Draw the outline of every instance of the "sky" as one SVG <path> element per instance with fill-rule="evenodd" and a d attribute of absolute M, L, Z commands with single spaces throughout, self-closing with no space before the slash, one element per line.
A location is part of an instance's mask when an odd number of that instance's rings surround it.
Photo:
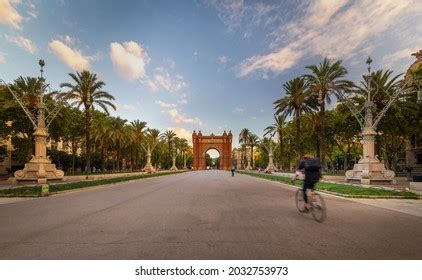
<path fill-rule="evenodd" d="M 264 128 L 274 123 L 274 101 L 284 96 L 282 84 L 307 72 L 305 66 L 322 62 L 324 56 L 334 60 L 341 59 L 349 72 L 347 78 L 357 82 L 366 70 L 365 59 L 371 55 L 373 69 L 388 68 L 398 74 L 404 72 L 415 59 L 410 54 L 422 48 L 422 0 L 334 0 L 314 1 L 288 0 L 284 1 L 208 0 L 155 1 L 71 0 L 0 0 L 0 79 L 10 82 L 20 76 L 39 76 L 38 60 L 43 59 L 46 63 L 44 75 L 51 88 L 57 90 L 62 82 L 72 82 L 68 74 L 84 70 L 92 71 L 106 84 L 103 89 L 114 96 L 117 110 L 110 114 L 130 121 L 138 119 L 147 122 L 148 126 L 163 131 L 170 129 L 190 141 L 193 130 L 201 130 L 203 134 L 222 134 L 224 130 L 231 130 L 234 136 L 233 144 L 238 146 L 238 136 L 242 128 L 247 128 L 262 138 Z"/>

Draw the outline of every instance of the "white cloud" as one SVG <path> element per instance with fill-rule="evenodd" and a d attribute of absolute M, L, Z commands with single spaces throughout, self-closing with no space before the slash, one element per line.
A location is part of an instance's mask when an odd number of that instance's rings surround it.
<path fill-rule="evenodd" d="M 232 112 L 241 114 L 246 110 L 244 108 L 237 107 L 232 110 L 234 111 Z"/>
<path fill-rule="evenodd" d="M 160 100 L 158 100 L 154 102 L 159 105 L 162 108 L 174 108 L 178 106 L 177 104 L 172 104 L 164 102 Z"/>
<path fill-rule="evenodd" d="M 229 61 L 230 63 L 230 58 L 224 55 L 222 55 L 217 58 L 217 62 L 221 65 L 226 65 Z"/>
<path fill-rule="evenodd" d="M 29 39 L 22 36 L 10 36 L 6 34 L 5 37 L 9 42 L 13 43 L 21 48 L 25 49 L 27 51 L 32 54 L 34 54 L 35 53 L 37 49 L 34 43 Z"/>
<path fill-rule="evenodd" d="M 0 64 L 2 64 L 6 63 L 6 59 L 3 53 L 0 52 Z"/>
<path fill-rule="evenodd" d="M 288 22 L 279 22 L 276 29 L 270 31 L 271 40 L 269 47 L 273 50 L 266 54 L 253 56 L 245 59 L 238 66 L 238 76 L 243 77 L 257 72 L 278 74 L 295 66 L 303 57 L 317 55 L 336 59 L 340 58 L 352 60 L 354 56 L 366 54 L 372 51 L 378 39 L 386 37 L 386 32 L 391 33 L 401 20 L 417 12 L 415 8 L 419 5 L 417 0 L 359 0 L 353 1 L 341 0 L 337 1 L 325 0 L 326 1 L 309 1 L 303 15 L 296 17 Z M 261 78 L 266 77 L 261 74 Z"/>
<path fill-rule="evenodd" d="M 27 4 L 29 8 L 29 11 L 28 9 L 27 14 L 31 17 L 29 18 L 37 19 L 38 17 L 38 12 L 36 8 L 35 3 L 34 5 L 31 1 Z"/>
<path fill-rule="evenodd" d="M 22 28 L 21 23 L 23 18 L 22 17 L 18 12 L 15 7 L 22 2 L 19 0 L 0 0 L 0 23 L 2 23 L 10 26 L 16 29 L 20 29 Z"/>
<path fill-rule="evenodd" d="M 245 5 L 243 0 L 222 0 L 224 1 L 216 0 L 212 0 L 208 2 L 208 3 L 216 8 L 218 12 L 218 15 L 227 27 L 229 31 L 232 31 L 241 25 L 243 17 L 244 17 L 247 11 L 247 7 Z"/>
<path fill-rule="evenodd" d="M 257 26 L 262 25 L 264 26 L 273 25 L 275 21 L 280 19 L 280 14 L 279 7 L 286 9 L 285 5 L 277 4 L 279 5 L 273 5 L 265 3 L 265 1 L 256 3 L 247 3 L 243 0 L 212 0 L 205 2 L 214 7 L 217 11 L 219 17 L 225 25 L 228 31 L 232 32 L 240 28 L 252 29 Z M 243 31 L 243 38 L 250 38 L 252 34 L 250 30 Z"/>
<path fill-rule="evenodd" d="M 184 80 L 183 76 L 178 74 L 173 77 L 171 77 L 170 73 L 165 69 L 161 67 L 155 68 L 155 72 L 152 78 L 147 78 L 143 81 L 154 93 L 160 90 L 164 90 L 168 92 L 174 93 L 182 89 L 187 87 L 188 85 Z"/>
<path fill-rule="evenodd" d="M 187 99 L 181 99 L 177 102 L 180 104 L 184 105 L 188 103 Z"/>
<path fill-rule="evenodd" d="M 198 51 L 194 51 L 193 55 L 193 59 L 194 61 L 198 61 L 199 57 L 199 55 Z"/>
<path fill-rule="evenodd" d="M 121 109 L 126 111 L 133 112 L 137 111 L 137 107 L 131 104 L 124 104 L 116 103 L 116 105 L 117 109 Z"/>
<path fill-rule="evenodd" d="M 417 44 L 419 45 L 412 48 L 408 48 L 400 50 L 390 54 L 386 55 L 382 58 L 382 61 L 385 67 L 390 68 L 394 65 L 401 64 L 406 65 L 408 66 L 414 59 L 414 57 L 410 54 L 414 53 L 420 49 L 420 45 L 422 45 L 422 44 Z M 401 63 L 405 61 L 407 62 L 405 63 Z"/>
<path fill-rule="evenodd" d="M 71 47 L 67 44 L 59 39 L 55 39 L 50 42 L 49 45 L 50 48 L 56 56 L 72 69 L 77 71 L 88 70 L 90 69 L 90 65 L 89 61 L 93 59 L 88 56 L 82 55 L 81 51 L 77 49 Z"/>
<path fill-rule="evenodd" d="M 240 65 L 238 75 L 241 77 L 248 75 L 255 71 L 260 70 L 265 72 L 270 71 L 275 73 L 279 73 L 290 68 L 296 64 L 304 55 L 303 51 L 298 50 L 296 51 L 288 47 L 284 47 L 286 48 L 282 48 L 276 52 L 261 56 L 254 56 L 244 60 Z M 263 76 L 264 80 L 266 77 L 264 74 Z"/>
<path fill-rule="evenodd" d="M 202 123 L 200 119 L 196 117 L 192 118 L 193 117 L 188 117 L 179 112 L 177 109 L 171 109 L 167 111 L 167 112 L 171 118 L 171 121 L 176 124 L 191 124 L 202 125 Z"/>
<path fill-rule="evenodd" d="M 116 42 L 110 43 L 110 57 L 119 74 L 124 78 L 131 81 L 146 77 L 145 76 L 146 74 L 145 66 L 149 63 L 150 59 L 146 51 L 137 43 L 133 41 L 129 41 L 122 44 Z"/>
<path fill-rule="evenodd" d="M 182 95 L 181 93 L 179 97 L 180 99 L 179 98 L 178 103 L 184 105 L 188 103 L 187 98 L 190 94 L 186 93 L 182 93 Z"/>
<path fill-rule="evenodd" d="M 63 42 L 69 45 L 71 45 L 75 44 L 75 39 L 69 36 L 70 35 L 66 35 L 64 36 L 58 36 Z"/>
<path fill-rule="evenodd" d="M 170 130 L 174 131 L 177 137 L 182 138 L 188 140 L 189 144 L 192 144 L 192 131 L 190 131 L 180 127 L 169 127 L 168 130 Z"/>

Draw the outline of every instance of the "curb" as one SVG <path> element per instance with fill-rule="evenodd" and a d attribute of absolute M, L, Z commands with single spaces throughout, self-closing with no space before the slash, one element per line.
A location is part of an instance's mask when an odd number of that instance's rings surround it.
<path fill-rule="evenodd" d="M 46 197 L 54 195 L 63 194 L 71 192 L 73 192 L 89 190 L 96 188 L 103 188 L 110 187 L 117 184 L 123 184 L 135 181 L 155 178 L 164 176 L 169 175 L 175 175 L 187 172 L 188 171 L 178 171 L 176 172 L 167 172 L 160 176 L 150 176 L 142 178 L 132 179 L 119 182 L 114 182 L 106 183 L 98 185 L 75 188 L 67 190 L 57 191 L 51 192 L 47 195 L 43 196 L 41 194 L 39 195 L 15 196 L 17 195 L 12 196 L 12 195 L 8 196 L 8 195 L 0 196 L 0 198 L 35 198 Z M 59 185 L 75 183 L 82 182 L 90 182 L 106 180 L 112 179 L 114 178 L 107 178 L 105 179 L 89 180 L 85 180 L 70 182 L 62 182 L 52 185 Z M 114 177 L 117 178 L 128 178 L 126 177 Z M 31 185 L 30 187 L 39 186 L 37 185 Z M 21 186 L 23 187 L 27 187 L 29 186 Z"/>
<path fill-rule="evenodd" d="M 417 197 L 393 196 L 383 195 L 363 195 L 343 194 L 325 190 L 319 190 L 319 189 L 316 191 L 323 193 L 329 194 L 335 196 L 345 198 L 351 198 L 372 199 L 405 199 L 418 200 L 422 199 L 422 196 L 418 195 Z M 288 183 L 282 182 L 268 178 L 265 178 L 258 176 L 251 175 L 255 173 L 245 172 L 237 172 L 240 174 L 251 176 L 260 179 L 262 179 L 287 185 L 293 187 L 300 188 L 300 186 L 293 185 Z M 321 182 L 335 184 L 337 183 L 328 182 L 330 181 L 321 180 Z M 353 184 L 353 186 L 359 186 L 354 184 Z M 382 188 L 377 187 L 381 190 Z"/>

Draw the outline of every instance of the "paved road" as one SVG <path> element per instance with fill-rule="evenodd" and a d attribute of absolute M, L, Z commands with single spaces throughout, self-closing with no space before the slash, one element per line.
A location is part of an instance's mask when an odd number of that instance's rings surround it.
<path fill-rule="evenodd" d="M 316 223 L 310 215 L 297 213 L 294 203 L 294 189 L 277 183 L 238 174 L 232 178 L 229 172 L 217 171 L 199 171 L 142 180 L 134 182 L 0 205 L 0 259 L 7 259 L 422 259 L 422 217 L 415 216 L 331 196 L 325 196 L 329 211 L 326 222 L 322 224 Z"/>

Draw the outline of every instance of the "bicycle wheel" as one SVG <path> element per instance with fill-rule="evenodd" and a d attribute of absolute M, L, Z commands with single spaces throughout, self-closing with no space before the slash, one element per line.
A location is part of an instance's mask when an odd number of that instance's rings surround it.
<path fill-rule="evenodd" d="M 316 221 L 321 223 L 322 222 L 326 219 L 326 211 L 327 211 L 325 202 L 321 195 L 317 194 L 319 193 L 314 193 L 314 197 L 312 201 L 312 215 L 313 217 Z"/>
<path fill-rule="evenodd" d="M 305 204 L 303 195 L 303 191 L 302 189 L 298 189 L 295 196 L 295 200 L 296 206 L 299 212 L 301 212 L 301 213 L 305 211 Z"/>

